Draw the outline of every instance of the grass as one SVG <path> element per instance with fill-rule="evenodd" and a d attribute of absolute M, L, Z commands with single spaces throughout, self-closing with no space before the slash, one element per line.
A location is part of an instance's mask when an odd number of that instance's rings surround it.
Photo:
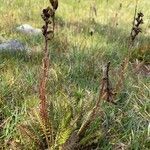
<path fill-rule="evenodd" d="M 52 63 L 49 72 L 47 92 L 49 100 L 54 102 L 55 111 L 53 112 L 56 120 L 56 127 L 63 133 L 61 129 L 66 129 L 69 133 L 68 129 L 67 118 L 70 118 L 69 113 L 72 110 L 74 116 L 80 114 L 82 108 L 84 113 L 88 111 L 94 104 L 98 96 L 99 86 L 99 81 L 102 75 L 102 65 L 106 62 L 111 61 L 111 79 L 114 85 L 118 77 L 117 71 L 128 52 L 128 37 L 130 34 L 134 12 L 135 2 L 131 0 L 117 1 L 103 1 L 95 0 L 97 8 L 97 16 L 94 16 L 95 22 L 91 21 L 90 2 L 84 1 L 77 1 L 63 0 L 59 2 L 59 8 L 56 17 L 56 33 L 54 41 L 51 42 L 49 47 L 51 60 Z M 0 53 L 0 143 L 0 149 L 14 149 L 16 143 L 21 143 L 24 149 L 37 149 L 18 132 L 18 125 L 30 119 L 27 114 L 31 112 L 32 108 L 37 109 L 39 102 L 38 94 L 39 76 L 39 72 L 42 60 L 43 38 L 27 36 L 15 32 L 15 27 L 26 22 L 40 29 L 43 23 L 40 16 L 41 10 L 48 5 L 48 1 L 38 0 L 36 2 L 33 0 L 26 1 L 18 0 L 10 1 L 0 0 L 0 23 L 0 35 L 7 39 L 16 38 L 21 40 L 31 48 L 31 51 L 24 53 L 14 53 L 6 52 Z M 137 150 L 146 150 L 150 149 L 150 104 L 150 81 L 149 77 L 141 76 L 134 73 L 131 63 L 130 63 L 125 75 L 125 82 L 123 88 L 116 99 L 117 106 L 102 101 L 101 107 L 104 114 L 94 121 L 86 134 L 88 139 L 89 133 L 93 133 L 97 128 L 100 133 L 97 139 L 96 144 L 100 149 L 107 150 L 123 148 Z M 139 1 L 138 10 L 144 12 L 144 18 L 143 33 L 138 36 L 133 49 L 133 54 L 130 61 L 134 62 L 136 58 L 142 58 L 146 63 L 150 63 L 149 56 L 149 49 L 144 49 L 143 53 L 136 53 L 136 51 L 148 45 L 149 46 L 150 37 L 146 33 L 149 28 L 150 13 L 149 8 L 150 2 L 147 0 Z M 58 135 L 58 144 L 63 143 L 65 139 L 61 139 Z M 91 28 L 95 30 L 93 36 L 90 35 Z M 119 9 L 120 3 L 122 3 L 122 8 Z M 84 139 L 81 143 L 85 145 Z M 117 12 L 119 16 L 115 17 Z M 88 117 L 85 114 L 84 118 Z M 83 124 L 82 121 L 78 123 Z"/>

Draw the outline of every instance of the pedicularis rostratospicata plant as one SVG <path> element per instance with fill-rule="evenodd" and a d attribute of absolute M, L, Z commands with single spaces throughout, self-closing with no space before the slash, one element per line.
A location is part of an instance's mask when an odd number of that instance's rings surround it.
<path fill-rule="evenodd" d="M 55 13 L 58 7 L 58 1 L 56 0 L 50 0 L 51 8 L 50 6 L 45 9 L 43 9 L 42 14 L 42 19 L 43 19 L 45 24 L 44 25 L 42 28 L 42 32 L 45 40 L 45 44 L 43 60 L 43 64 L 41 74 L 39 89 L 40 107 L 40 114 L 42 119 L 45 123 L 46 124 L 48 117 L 47 103 L 46 88 L 48 73 L 50 63 L 49 56 L 48 46 L 48 42 L 54 38 L 55 20 Z"/>

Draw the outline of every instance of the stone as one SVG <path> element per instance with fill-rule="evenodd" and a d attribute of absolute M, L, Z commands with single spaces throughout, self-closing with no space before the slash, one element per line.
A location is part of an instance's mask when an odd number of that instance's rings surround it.
<path fill-rule="evenodd" d="M 4 42 L 0 44 L 0 51 L 22 51 L 27 50 L 27 47 L 21 42 L 20 41 L 15 39 L 16 40 L 9 40 Z"/>
<path fill-rule="evenodd" d="M 16 30 L 21 33 L 29 35 L 35 35 L 33 36 L 41 35 L 42 34 L 42 30 L 37 28 L 35 28 L 28 24 L 24 24 L 22 25 L 17 27 Z"/>

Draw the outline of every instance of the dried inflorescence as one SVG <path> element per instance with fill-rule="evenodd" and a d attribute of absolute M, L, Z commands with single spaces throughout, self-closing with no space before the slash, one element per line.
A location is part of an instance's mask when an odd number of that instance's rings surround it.
<path fill-rule="evenodd" d="M 50 40 L 53 36 L 52 35 L 51 37 L 49 36 L 54 34 L 53 28 L 50 26 L 54 26 L 51 24 L 53 24 L 53 20 L 55 13 L 55 12 L 52 8 L 48 7 L 45 9 L 43 9 L 43 12 L 42 17 L 45 23 L 45 24 L 42 28 L 42 32 L 46 40 Z"/>
<path fill-rule="evenodd" d="M 117 73 L 118 75 L 118 81 L 117 79 L 116 84 L 112 85 L 111 80 L 110 82 L 110 77 L 109 73 L 110 69 L 110 62 L 109 62 L 105 65 L 103 67 L 103 74 L 101 84 L 101 86 L 99 98 L 102 99 L 106 100 L 106 101 L 116 105 L 116 101 L 115 103 L 114 100 L 121 91 L 123 87 L 125 78 L 125 74 L 128 64 L 128 59 L 125 59 L 121 65 Z"/>
<path fill-rule="evenodd" d="M 43 21 L 44 19 L 45 24 L 42 28 L 42 31 L 44 36 L 47 40 L 51 40 L 53 38 L 55 25 L 55 19 L 54 21 L 55 17 L 55 11 L 57 10 L 58 6 L 58 0 L 50 0 L 51 6 L 53 7 L 48 7 L 45 9 L 43 9 L 42 14 L 42 16 L 41 14 Z"/>
<path fill-rule="evenodd" d="M 105 100 L 114 104 L 115 104 L 114 100 L 113 102 L 115 94 L 112 88 L 112 87 L 109 76 L 110 64 L 110 62 L 109 62 L 104 66 L 103 67 L 103 75 L 101 84 L 100 97 L 101 99 L 105 99 Z"/>
<path fill-rule="evenodd" d="M 134 41 L 137 36 L 141 31 L 142 33 L 142 30 L 140 26 L 141 25 L 144 23 L 143 20 L 144 15 L 142 14 L 144 13 L 140 12 L 136 15 L 138 16 L 134 18 L 133 25 L 130 36 L 131 38 L 131 42 L 133 46 L 134 42 Z"/>
<path fill-rule="evenodd" d="M 58 0 L 50 0 L 50 2 L 54 10 L 57 10 L 58 6 Z"/>

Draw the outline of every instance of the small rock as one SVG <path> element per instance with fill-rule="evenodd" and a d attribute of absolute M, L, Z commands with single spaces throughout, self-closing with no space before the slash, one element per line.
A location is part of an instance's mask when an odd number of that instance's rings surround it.
<path fill-rule="evenodd" d="M 0 44 L 0 51 L 20 51 L 27 50 L 27 47 L 22 43 L 18 40 L 10 40 L 5 42 L 4 42 Z"/>
<path fill-rule="evenodd" d="M 16 29 L 17 31 L 25 34 L 37 36 L 37 35 L 41 35 L 42 34 L 42 30 L 37 28 L 33 28 L 31 25 L 27 24 L 23 24 L 23 25 L 17 27 Z"/>

